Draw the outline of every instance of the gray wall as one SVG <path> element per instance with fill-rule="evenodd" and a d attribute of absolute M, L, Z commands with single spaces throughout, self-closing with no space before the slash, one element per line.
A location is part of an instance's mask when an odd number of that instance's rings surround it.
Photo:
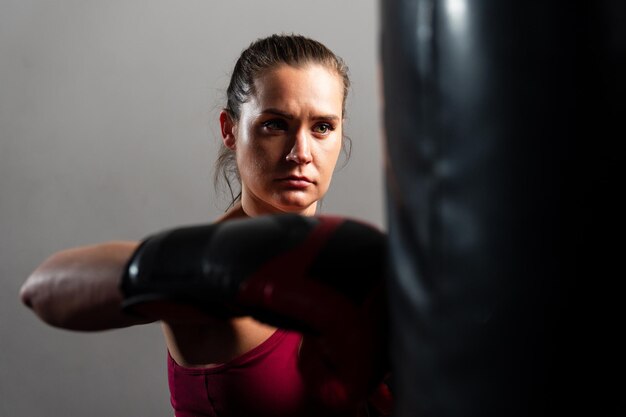
<path fill-rule="evenodd" d="M 47 327 L 18 302 L 18 289 L 26 277 L 48 255 L 63 248 L 114 239 L 138 239 L 151 232 L 177 225 L 212 221 L 227 204 L 212 190 L 211 173 L 218 139 L 217 118 L 232 65 L 242 49 L 252 40 L 275 32 L 296 32 L 319 39 L 345 58 L 350 67 L 354 87 L 349 99 L 346 132 L 355 142 L 351 162 L 337 174 L 323 208 L 325 213 L 355 216 L 384 227 L 381 137 L 377 71 L 377 3 L 373 0 L 249 1 L 92 1 L 1 0 L 0 5 L 0 281 L 0 416 L 22 417 L 55 416 L 171 416 L 166 379 L 164 344 L 157 324 L 101 333 L 78 333 Z"/>

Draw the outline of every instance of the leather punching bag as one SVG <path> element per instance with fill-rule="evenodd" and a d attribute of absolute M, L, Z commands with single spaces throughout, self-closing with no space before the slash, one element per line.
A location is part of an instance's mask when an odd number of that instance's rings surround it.
<path fill-rule="evenodd" d="M 593 385 L 604 387 L 594 391 L 596 413 L 613 410 L 619 390 L 604 379 L 604 372 L 619 374 L 624 355 L 614 331 L 623 327 L 617 319 L 615 279 L 608 276 L 619 254 L 605 239 L 623 228 L 624 213 L 612 198 L 619 188 L 617 143 L 624 140 L 624 113 L 615 104 L 624 100 L 624 53 L 626 49 L 623 1 L 594 1 L 583 6 L 567 1 L 547 2 L 487 0 L 383 0 L 381 6 L 381 50 L 386 146 L 386 181 L 391 270 L 389 286 L 392 334 L 391 346 L 396 417 L 424 417 L 554 415 L 577 409 Z M 588 201 L 600 201 L 600 213 L 584 212 Z M 602 371 L 594 372 L 585 361 L 591 356 Z M 581 289 L 588 292 L 580 304 L 572 297 Z M 583 233 L 593 230 L 593 245 Z"/>

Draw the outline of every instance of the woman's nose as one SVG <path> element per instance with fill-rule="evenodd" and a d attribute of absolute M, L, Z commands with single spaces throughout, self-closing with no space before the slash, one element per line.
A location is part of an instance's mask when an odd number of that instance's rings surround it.
<path fill-rule="evenodd" d="M 297 164 L 304 164 L 312 162 L 312 157 L 310 147 L 310 139 L 308 135 L 303 131 L 301 130 L 296 133 L 294 143 L 290 151 L 286 157 L 286 160 L 293 162 Z"/>

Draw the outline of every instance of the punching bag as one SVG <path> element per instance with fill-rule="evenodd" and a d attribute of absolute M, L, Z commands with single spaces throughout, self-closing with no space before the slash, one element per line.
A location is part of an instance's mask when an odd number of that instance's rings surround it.
<path fill-rule="evenodd" d="M 622 397 L 606 377 L 620 376 L 624 354 L 616 334 L 623 326 L 618 319 L 616 276 L 611 272 L 620 254 L 606 239 L 623 230 L 623 211 L 614 198 L 620 188 L 617 144 L 624 140 L 623 105 L 615 104 L 624 99 L 624 1 L 590 1 L 585 7 L 573 3 L 488 0 L 383 0 L 381 6 L 381 53 L 386 149 L 385 166 L 390 253 L 391 355 L 396 417 L 424 417 L 557 415 L 577 409 L 593 393 L 595 411 L 608 416 Z M 599 211 L 587 211 L 591 199 Z"/>

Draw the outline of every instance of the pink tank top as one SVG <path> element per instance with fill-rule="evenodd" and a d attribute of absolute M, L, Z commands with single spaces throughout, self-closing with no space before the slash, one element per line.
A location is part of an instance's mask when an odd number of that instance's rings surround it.
<path fill-rule="evenodd" d="M 311 400 L 305 396 L 302 381 L 297 369 L 297 356 L 301 337 L 299 333 L 282 330 L 278 330 L 262 344 L 229 362 L 208 369 L 186 368 L 178 365 L 168 353 L 168 378 L 172 404 L 176 417 L 220 416 L 294 416 L 321 415 L 313 408 Z"/>
<path fill-rule="evenodd" d="M 297 364 L 299 347 L 302 337 L 299 333 L 279 329 L 260 345 L 229 362 L 208 369 L 188 368 L 178 365 L 168 353 L 168 378 L 172 404 L 176 417 L 271 417 L 310 417 L 339 416 L 324 409 L 306 394 Z M 375 408 L 369 407 L 340 414 L 341 417 L 380 416 L 391 416 L 391 400 L 380 391 L 369 400 Z"/>

